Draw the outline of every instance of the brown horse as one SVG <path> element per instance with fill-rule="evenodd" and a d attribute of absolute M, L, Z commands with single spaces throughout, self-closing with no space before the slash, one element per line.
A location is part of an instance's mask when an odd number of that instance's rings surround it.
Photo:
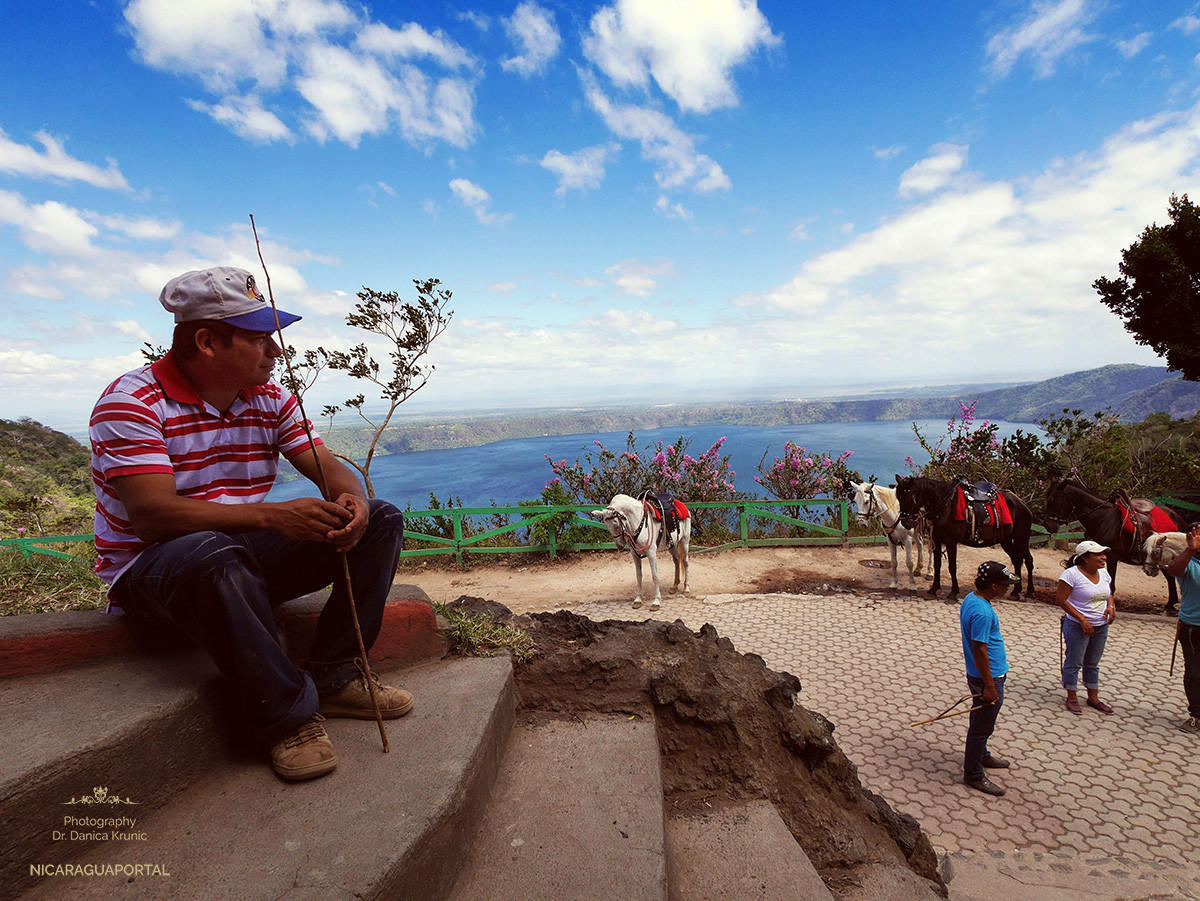
<path fill-rule="evenodd" d="M 1145 562 L 1143 545 L 1153 532 L 1147 522 L 1142 522 L 1136 514 L 1131 512 L 1132 531 L 1125 527 L 1126 518 L 1114 501 L 1104 499 L 1087 488 L 1076 479 L 1068 478 L 1052 483 L 1047 495 L 1043 525 L 1052 534 L 1063 524 L 1078 520 L 1083 527 L 1086 538 L 1100 543 L 1114 551 L 1108 557 L 1107 568 L 1112 578 L 1112 586 L 1115 592 L 1118 562 L 1142 566 Z M 1183 523 L 1173 511 L 1155 505 L 1147 499 L 1135 498 L 1130 501 L 1129 506 L 1143 510 L 1158 509 L 1174 523 L 1173 531 L 1183 531 Z M 1177 608 L 1178 598 L 1175 580 L 1167 575 L 1168 591 L 1168 602 L 1165 609 L 1169 612 Z"/>
<path fill-rule="evenodd" d="M 932 525 L 933 583 L 927 595 L 935 598 L 940 589 L 941 562 L 943 546 L 947 557 L 947 568 L 951 582 L 950 601 L 957 599 L 959 591 L 957 576 L 957 547 L 959 543 L 982 547 L 999 544 L 1009 557 L 1018 580 L 1013 589 L 1013 597 L 1019 597 L 1022 565 L 1027 567 L 1028 580 L 1027 597 L 1034 596 L 1033 558 L 1029 548 L 1033 517 L 1028 507 L 1014 494 L 1006 490 L 1001 492 L 1011 512 L 1012 522 L 1001 527 L 990 526 L 982 527 L 976 541 L 971 541 L 971 523 L 956 519 L 957 484 L 920 477 L 903 477 L 896 475 L 896 491 L 901 510 L 901 519 L 907 527 L 914 523 L 922 513 Z"/>

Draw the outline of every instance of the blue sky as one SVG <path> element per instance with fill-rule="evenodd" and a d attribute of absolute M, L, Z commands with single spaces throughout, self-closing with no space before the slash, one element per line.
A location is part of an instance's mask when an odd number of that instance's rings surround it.
<path fill-rule="evenodd" d="M 40 0 L 9 0 L 0 7 L 0 417 L 31 416 L 56 427 L 78 427 L 105 383 L 139 363 L 141 342 L 167 343 L 172 322 L 156 301 L 163 283 L 182 271 L 220 263 L 259 269 L 248 216 L 254 213 L 278 303 L 306 317 L 286 334 L 295 346 L 345 347 L 361 340 L 342 320 L 363 285 L 411 296 L 413 278 L 438 277 L 453 293 L 454 320 L 433 351 L 434 377 L 408 409 L 426 413 L 472 408 L 816 396 L 898 386 L 1034 379 L 1116 362 L 1159 363 L 1097 299 L 1091 280 L 1116 273 L 1120 253 L 1150 221 L 1164 221 L 1170 193 L 1200 195 L 1200 4 L 1072 1 L 819 4 L 744 0 L 617 0 L 611 3 L 348 3 L 326 0 L 59 0 L 52 18 Z M 347 386 L 324 376 L 311 395 L 320 403 L 345 397 Z"/>

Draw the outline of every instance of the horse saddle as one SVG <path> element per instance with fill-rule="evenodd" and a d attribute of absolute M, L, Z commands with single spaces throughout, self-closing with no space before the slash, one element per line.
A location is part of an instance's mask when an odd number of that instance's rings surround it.
<path fill-rule="evenodd" d="M 684 503 L 665 494 L 657 494 L 648 490 L 643 492 L 640 498 L 648 514 L 663 524 L 661 534 L 666 538 L 675 540 L 680 528 L 680 520 L 690 518 L 690 513 Z"/>
<path fill-rule="evenodd" d="M 957 485 L 957 497 L 956 520 L 967 522 L 969 527 L 966 545 L 977 547 L 985 547 L 995 543 L 1004 528 L 1012 525 L 1011 511 L 999 489 L 994 483 L 983 481 L 973 483 L 961 478 Z"/>
<path fill-rule="evenodd" d="M 1114 493 L 1111 499 L 1120 511 L 1123 531 L 1139 536 L 1147 535 L 1153 532 L 1166 532 L 1175 531 L 1177 527 L 1168 513 L 1146 498 L 1128 498 L 1122 490 Z"/>

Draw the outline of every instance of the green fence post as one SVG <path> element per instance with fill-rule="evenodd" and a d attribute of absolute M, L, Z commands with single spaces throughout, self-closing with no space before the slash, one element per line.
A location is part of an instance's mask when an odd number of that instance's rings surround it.
<path fill-rule="evenodd" d="M 461 565 L 463 561 L 463 551 L 462 547 L 463 529 L 462 519 L 463 517 L 461 513 L 452 513 L 453 528 L 455 543 L 455 554 L 456 562 Z"/>
<path fill-rule="evenodd" d="M 747 504 L 739 504 L 738 508 L 739 512 L 739 516 L 740 536 L 743 546 L 748 546 L 749 531 L 748 527 L 749 513 L 749 509 Z"/>
<path fill-rule="evenodd" d="M 843 541 L 842 545 L 844 549 L 849 546 L 849 515 L 848 511 L 849 507 L 848 502 L 843 499 L 839 504 L 840 510 L 840 527 L 843 534 Z"/>

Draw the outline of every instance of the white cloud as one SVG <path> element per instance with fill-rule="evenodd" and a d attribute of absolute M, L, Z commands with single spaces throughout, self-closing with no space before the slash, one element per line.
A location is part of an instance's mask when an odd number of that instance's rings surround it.
<path fill-rule="evenodd" d="M 195 99 L 189 104 L 248 140 L 263 142 L 293 139 L 296 130 L 280 117 L 299 97 L 304 103 L 293 113 L 303 131 L 320 141 L 334 138 L 355 147 L 363 137 L 395 129 L 406 140 L 422 149 L 440 141 L 465 148 L 478 130 L 474 118 L 474 74 L 477 64 L 468 52 L 441 32 L 430 33 L 415 22 L 395 28 L 374 21 L 339 0 L 214 0 L 201 4 L 181 4 L 175 0 L 134 0 L 124 10 L 142 60 L 149 66 L 195 78 L 218 99 L 215 103 Z M 271 111 L 263 101 L 272 96 Z"/>
<path fill-rule="evenodd" d="M 1127 41 L 1117 41 L 1116 46 L 1124 58 L 1128 59 L 1134 57 L 1149 45 L 1153 37 L 1150 32 L 1142 32 Z"/>
<path fill-rule="evenodd" d="M 788 241 L 794 243 L 802 242 L 810 239 L 806 223 L 800 223 L 793 227 L 789 232 L 787 238 Z"/>
<path fill-rule="evenodd" d="M 186 101 L 192 109 L 207 114 L 215 121 L 225 126 L 240 137 L 258 143 L 267 143 L 279 140 L 290 141 L 293 137 L 291 130 L 274 114 L 263 107 L 259 97 L 227 97 L 224 102 L 213 104 L 194 99 Z"/>
<path fill-rule="evenodd" d="M 692 212 L 678 203 L 671 203 L 666 196 L 659 196 L 655 204 L 655 209 L 669 219 L 677 219 L 690 222 L 694 217 Z"/>
<path fill-rule="evenodd" d="M 900 196 L 908 198 L 937 191 L 949 184 L 966 163 L 968 147 L 952 144 L 939 144 L 931 148 L 931 155 L 915 164 L 903 173 L 900 180 L 899 191 Z"/>
<path fill-rule="evenodd" d="M 882 148 L 876 147 L 871 148 L 874 156 L 878 159 L 886 160 L 894 157 L 900 154 L 906 149 L 903 145 L 890 145 L 892 146 Z"/>
<path fill-rule="evenodd" d="M 97 251 L 92 241 L 99 233 L 99 229 L 80 211 L 56 201 L 29 204 L 20 194 L 0 190 L 0 226 L 7 225 L 17 228 L 23 242 L 29 249 L 53 255 L 90 257 Z"/>
<path fill-rule="evenodd" d="M 731 71 L 746 60 L 760 47 L 774 47 L 781 43 L 753 0 L 711 0 L 682 7 L 659 0 L 618 0 L 613 5 L 602 8 L 593 17 L 584 44 L 585 55 L 619 87 L 648 88 L 650 78 L 685 111 L 702 113 L 738 104 Z"/>
<path fill-rule="evenodd" d="M 656 164 L 655 180 L 661 189 L 672 189 L 689 186 L 695 191 L 704 193 L 731 188 L 731 182 L 719 164 L 696 149 L 694 138 L 684 133 L 666 114 L 651 108 L 614 104 L 586 74 L 583 78 L 588 101 L 594 110 L 601 115 L 609 129 L 619 137 L 640 142 L 642 157 Z"/>
<path fill-rule="evenodd" d="M 512 214 L 495 214 L 487 212 L 487 206 L 490 201 L 490 196 L 487 191 L 480 186 L 466 179 L 453 179 L 449 184 L 451 191 L 462 203 L 466 207 L 474 212 L 479 222 L 485 225 L 502 225 L 511 220 Z"/>
<path fill-rule="evenodd" d="M 987 43 L 987 53 L 990 58 L 989 69 L 999 77 L 1006 77 L 1022 57 L 1029 56 L 1036 77 L 1048 77 L 1054 73 L 1059 62 L 1084 44 L 1096 40 L 1098 35 L 1086 33 L 1085 28 L 1095 17 L 1097 6 L 1087 0 L 1043 0 L 1032 4 L 1029 15 L 1022 21 L 998 32 Z"/>
<path fill-rule="evenodd" d="M 106 168 L 81 161 L 67 154 L 61 142 L 44 131 L 35 132 L 34 137 L 44 148 L 40 152 L 31 146 L 18 143 L 10 139 L 4 131 L 0 128 L 0 172 L 33 178 L 60 181 L 80 181 L 101 188 L 129 191 L 130 187 L 114 160 L 108 159 Z"/>
<path fill-rule="evenodd" d="M 887 335 L 887 346 L 904 346 L 906 359 L 926 373 L 944 371 L 947 349 L 968 346 L 992 336 L 1025 359 L 1045 359 L 1064 370 L 1089 367 L 1096 360 L 1129 359 L 1129 339 L 1117 318 L 1101 305 L 1090 283 L 1098 276 L 1116 273 L 1121 252 L 1149 222 L 1164 219 L 1168 195 L 1200 189 L 1200 106 L 1183 113 L 1169 113 L 1132 123 L 1110 137 L 1098 151 L 1053 163 L 1036 176 L 1012 182 L 973 180 L 971 184 L 924 196 L 896 217 L 805 263 L 792 280 L 769 290 L 740 297 L 737 302 L 759 312 L 747 314 L 752 323 L 773 310 L 785 316 L 776 323 L 781 341 L 800 325 L 806 348 L 837 346 L 842 356 L 870 352 L 872 335 Z M 980 364 L 965 354 L 962 372 Z M 1065 339 L 1077 335 L 1083 344 Z"/>
<path fill-rule="evenodd" d="M 1200 30 L 1200 18 L 1192 15 L 1187 15 L 1176 19 L 1170 24 L 1169 28 L 1182 31 L 1185 35 L 1191 35 Z"/>
<path fill-rule="evenodd" d="M 605 274 L 608 275 L 614 286 L 623 294 L 633 296 L 648 296 L 658 285 L 660 278 L 671 277 L 675 275 L 674 265 L 668 261 L 662 261 L 655 263 L 645 263 L 629 258 L 605 269 Z"/>
<path fill-rule="evenodd" d="M 585 148 L 569 155 L 556 150 L 548 151 L 538 164 L 558 176 L 559 184 L 555 192 L 559 197 L 572 189 L 586 190 L 598 188 L 605 177 L 605 166 L 615 158 L 619 150 L 619 145 L 612 143 Z"/>
<path fill-rule="evenodd" d="M 509 298 L 515 290 L 519 287 L 515 282 L 508 281 L 506 282 L 497 282 L 488 286 L 488 290 L 502 295 Z"/>
<path fill-rule="evenodd" d="M 394 29 L 381 24 L 371 24 L 362 29 L 356 39 L 356 45 L 361 50 L 384 58 L 409 60 L 426 59 L 434 61 L 448 69 L 472 68 L 474 64 L 472 56 L 463 48 L 441 32 L 430 33 L 417 23 L 410 23 L 399 29 Z"/>
<path fill-rule="evenodd" d="M 133 218 L 117 215 L 105 215 L 94 219 L 110 232 L 118 233 L 133 239 L 144 241 L 160 241 L 172 239 L 180 234 L 182 227 L 178 221 L 165 222 L 160 220 L 144 217 Z"/>
<path fill-rule="evenodd" d="M 504 71 L 514 72 L 527 78 L 542 72 L 559 51 L 561 40 L 552 12 L 529 0 L 518 5 L 511 17 L 503 20 L 506 32 L 519 50 L 518 55 L 500 60 Z"/>

